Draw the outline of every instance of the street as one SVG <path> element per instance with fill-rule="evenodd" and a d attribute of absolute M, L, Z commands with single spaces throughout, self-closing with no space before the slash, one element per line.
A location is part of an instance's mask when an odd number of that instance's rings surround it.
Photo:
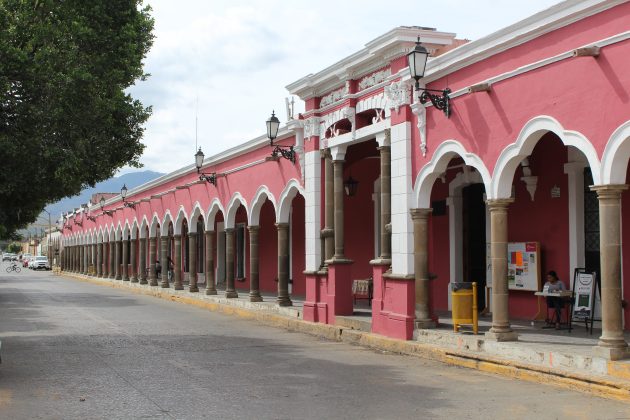
<path fill-rule="evenodd" d="M 18 274 L 7 274 L 2 263 L 0 278 L 0 339 L 2 343 L 2 363 L 0 367 L 0 419 L 166 418 L 255 419 L 409 419 L 430 418 L 503 419 L 538 418 L 609 419 L 630 418 L 630 405 L 546 385 L 508 379 L 413 357 L 384 354 L 347 344 L 330 342 L 181 304 L 54 276 L 49 272 L 33 272 L 27 269 Z"/>

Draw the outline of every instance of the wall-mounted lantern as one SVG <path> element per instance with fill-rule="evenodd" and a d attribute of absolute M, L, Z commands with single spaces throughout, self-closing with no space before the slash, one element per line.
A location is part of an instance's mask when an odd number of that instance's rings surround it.
<path fill-rule="evenodd" d="M 419 101 L 422 105 L 430 101 L 436 109 L 442 110 L 448 118 L 451 112 L 450 107 L 450 100 L 449 95 L 452 91 L 448 88 L 440 90 L 420 88 L 419 80 L 424 77 L 426 65 L 428 59 L 429 53 L 420 43 L 420 36 L 413 51 L 407 54 L 407 59 L 411 77 L 415 79 L 415 91 L 422 91 L 422 93 L 419 97 Z M 438 92 L 442 95 L 435 94 L 430 92 Z"/>
<path fill-rule="evenodd" d="M 199 179 L 202 181 L 206 181 L 212 184 L 216 187 L 216 179 L 217 177 L 215 172 L 210 173 L 208 174 L 201 172 L 201 167 L 202 167 L 205 156 L 200 147 L 195 156 L 195 164 L 197 169 L 197 173 L 200 174 Z"/>
<path fill-rule="evenodd" d="M 267 131 L 267 135 L 270 141 L 270 146 L 275 148 L 270 155 L 274 158 L 278 158 L 280 156 L 291 161 L 293 163 L 295 163 L 295 154 L 293 146 L 288 146 L 274 145 L 274 141 L 277 136 L 280 124 L 279 119 L 275 115 L 275 111 L 272 111 L 272 116 L 266 121 Z"/>

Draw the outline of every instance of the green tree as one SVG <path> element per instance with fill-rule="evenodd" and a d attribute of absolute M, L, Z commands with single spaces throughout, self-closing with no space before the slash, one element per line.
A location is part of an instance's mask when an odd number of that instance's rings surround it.
<path fill-rule="evenodd" d="M 140 167 L 139 159 L 145 146 L 141 142 L 145 123 L 152 111 L 125 91 L 138 80 L 144 80 L 143 61 L 153 42 L 153 20 L 148 6 L 144 7 L 141 0 L 0 0 L 0 165 L 0 235 L 5 237 L 34 220 L 46 204 L 78 193 L 84 188 L 111 177 L 116 170 L 126 165 Z"/>
<path fill-rule="evenodd" d="M 16 253 L 16 254 L 21 252 L 21 245 L 18 243 L 13 242 L 15 243 L 10 243 L 7 247 L 7 251 L 10 253 Z"/>

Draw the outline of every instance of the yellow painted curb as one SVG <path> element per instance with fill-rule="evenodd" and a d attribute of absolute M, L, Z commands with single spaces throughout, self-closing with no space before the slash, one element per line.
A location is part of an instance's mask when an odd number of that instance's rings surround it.
<path fill-rule="evenodd" d="M 630 381 L 625 380 L 630 374 L 630 365 L 622 362 L 609 362 L 608 367 L 609 374 L 617 377 L 611 378 L 580 374 L 503 359 L 496 357 L 469 352 L 452 350 L 417 342 L 393 339 L 379 335 L 332 325 L 311 322 L 278 314 L 228 305 L 223 303 L 201 300 L 194 296 L 182 296 L 171 293 L 171 289 L 130 287 L 128 282 L 114 281 L 107 279 L 93 278 L 63 273 L 63 277 L 93 284 L 110 287 L 190 305 L 216 312 L 256 321 L 266 325 L 320 337 L 333 341 L 338 341 L 387 352 L 420 357 L 427 359 L 498 375 L 539 383 L 550 384 L 607 398 L 625 401 L 630 401 Z"/>

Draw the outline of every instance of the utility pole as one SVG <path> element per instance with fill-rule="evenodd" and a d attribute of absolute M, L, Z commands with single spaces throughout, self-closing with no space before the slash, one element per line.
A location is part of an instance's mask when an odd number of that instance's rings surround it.
<path fill-rule="evenodd" d="M 47 247 L 47 254 L 48 262 L 52 267 L 51 248 L 51 238 L 52 234 L 51 225 L 51 214 L 45 209 L 42 210 L 48 215 L 48 226 Z"/>

